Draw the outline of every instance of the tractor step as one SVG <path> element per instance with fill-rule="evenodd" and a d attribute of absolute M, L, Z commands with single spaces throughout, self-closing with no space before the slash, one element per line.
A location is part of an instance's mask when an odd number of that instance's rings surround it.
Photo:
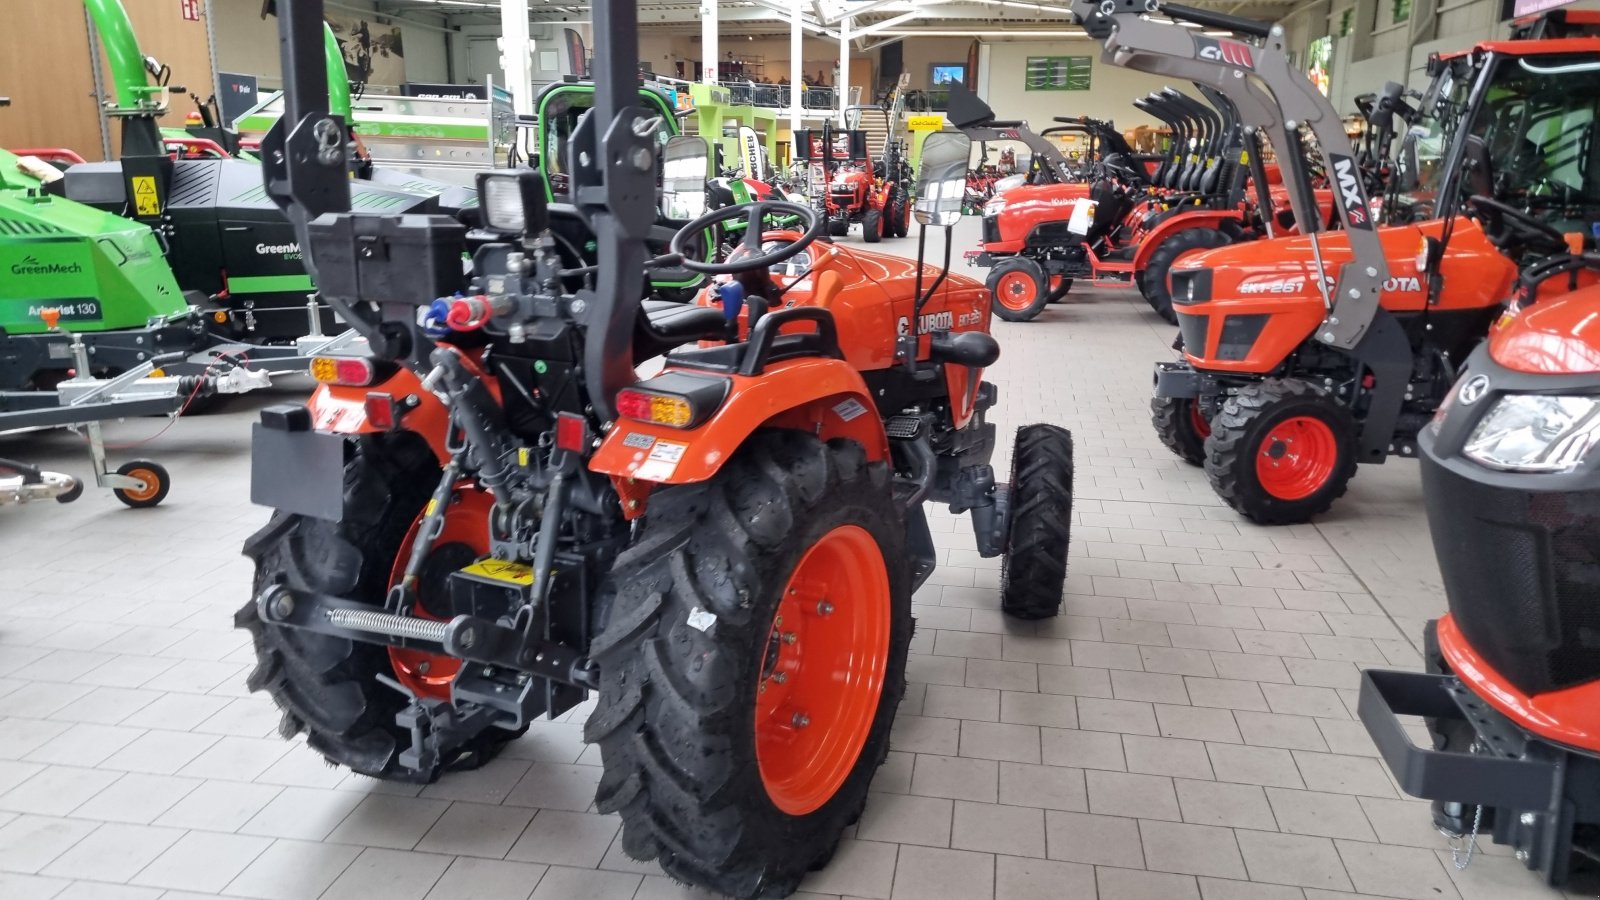
<path fill-rule="evenodd" d="M 885 421 L 885 429 L 888 437 L 895 439 L 914 439 L 921 433 L 923 422 L 920 416 L 900 415 L 891 417 Z"/>

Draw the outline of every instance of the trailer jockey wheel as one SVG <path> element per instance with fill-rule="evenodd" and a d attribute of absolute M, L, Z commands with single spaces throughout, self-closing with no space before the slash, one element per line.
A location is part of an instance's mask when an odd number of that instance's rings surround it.
<path fill-rule="evenodd" d="M 162 502 L 169 493 L 171 483 L 170 476 L 165 468 L 155 462 L 144 460 L 135 460 L 122 464 L 116 471 L 117 475 L 138 479 L 144 483 L 144 487 L 113 488 L 113 494 L 118 500 L 132 508 L 144 508 L 153 507 Z"/>
<path fill-rule="evenodd" d="M 1033 320 L 1049 302 L 1046 277 L 1040 266 L 1032 260 L 1024 257 L 1010 257 L 995 266 L 988 279 L 994 313 L 1007 321 L 1019 322 Z"/>
<path fill-rule="evenodd" d="M 1347 408 L 1308 382 L 1298 379 L 1270 379 L 1247 385 L 1227 399 L 1211 423 L 1211 433 L 1205 442 L 1205 469 L 1215 491 L 1235 510 L 1258 524 L 1299 524 L 1330 508 L 1335 499 L 1343 495 L 1356 470 L 1355 423 Z"/>

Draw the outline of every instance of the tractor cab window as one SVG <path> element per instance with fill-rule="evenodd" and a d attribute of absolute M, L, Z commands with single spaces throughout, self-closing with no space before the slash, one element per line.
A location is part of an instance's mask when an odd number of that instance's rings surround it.
<path fill-rule="evenodd" d="M 1423 102 L 1423 119 L 1407 136 L 1407 150 L 1401 155 L 1407 170 L 1402 173 L 1400 206 L 1411 208 L 1413 219 L 1433 216 L 1439 193 L 1453 179 L 1460 198 L 1488 187 L 1495 198 L 1535 213 L 1560 229 L 1587 231 L 1600 214 L 1600 149 L 1595 126 L 1600 110 L 1600 54 L 1575 59 L 1571 53 L 1558 56 L 1490 57 L 1483 65 L 1493 66 L 1488 84 L 1475 108 L 1467 109 L 1476 73 L 1460 64 L 1443 70 Z M 1460 133 L 1482 143 L 1478 166 L 1486 159 L 1488 172 L 1463 172 L 1451 180 L 1445 166 L 1450 144 Z"/>

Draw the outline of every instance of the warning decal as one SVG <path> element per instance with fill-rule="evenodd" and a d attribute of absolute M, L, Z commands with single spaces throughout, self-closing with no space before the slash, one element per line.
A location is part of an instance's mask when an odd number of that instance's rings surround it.
<path fill-rule="evenodd" d="M 133 189 L 135 212 L 137 216 L 152 216 L 161 214 L 160 203 L 154 176 L 133 176 L 131 180 Z"/>

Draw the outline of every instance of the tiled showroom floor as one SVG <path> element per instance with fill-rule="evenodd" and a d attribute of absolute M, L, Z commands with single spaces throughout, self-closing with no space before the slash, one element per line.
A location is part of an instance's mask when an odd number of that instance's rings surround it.
<path fill-rule="evenodd" d="M 916 597 L 919 626 L 891 754 L 862 822 L 801 896 L 940 900 L 1351 900 L 1356 897 L 1485 900 L 1556 897 L 1501 849 L 1485 844 L 1468 870 L 1457 872 L 1422 803 L 1401 798 L 1352 712 L 1360 666 L 1417 666 L 1420 626 L 1443 607 L 1412 462 L 1361 471 L 1345 501 L 1316 526 L 1253 528 L 1217 502 L 1200 472 L 1173 458 L 1152 436 L 1146 413 L 1151 361 L 1167 357 L 1171 334 L 1132 292 L 1078 292 L 1031 325 L 998 323 L 1001 432 L 1040 419 L 1071 427 L 1077 439 L 1077 499 L 1067 603 L 1060 619 L 1038 625 L 1006 621 L 996 609 L 997 562 L 978 558 L 965 520 L 935 518 L 943 565 Z M 253 653 L 230 619 L 247 596 L 251 571 L 238 547 L 268 514 L 248 504 L 248 424 L 259 401 L 236 400 L 225 413 L 187 419 L 117 460 L 146 455 L 170 466 L 176 484 L 162 508 L 133 512 L 94 488 L 74 505 L 0 509 L 0 899 L 145 900 L 224 896 L 292 900 L 629 900 L 698 896 L 621 854 L 617 818 L 591 812 L 599 756 L 580 742 L 580 717 L 538 724 L 492 765 L 424 787 L 379 784 L 329 767 L 302 745 L 279 740 L 273 704 L 243 687 Z M 0 452 L 83 471 L 78 443 L 63 435 L 0 438 Z M 118 442 L 141 441 L 162 428 L 162 420 L 134 420 L 110 429 Z"/>

